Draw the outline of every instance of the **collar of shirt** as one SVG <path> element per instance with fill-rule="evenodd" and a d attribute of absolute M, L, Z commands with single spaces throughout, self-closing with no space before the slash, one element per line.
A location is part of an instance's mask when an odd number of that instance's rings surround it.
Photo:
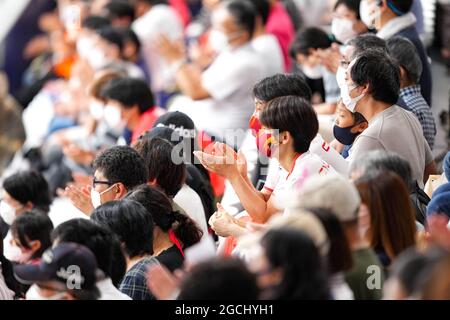
<path fill-rule="evenodd" d="M 421 89 L 420 85 L 414 85 L 412 86 L 406 87 L 400 90 L 400 96 L 403 98 L 414 95 L 421 95 Z"/>
<path fill-rule="evenodd" d="M 415 16 L 412 12 L 410 12 L 402 16 L 397 17 L 388 22 L 383 28 L 378 31 L 377 36 L 381 38 L 386 40 L 392 37 L 399 32 L 415 24 L 417 20 Z"/>

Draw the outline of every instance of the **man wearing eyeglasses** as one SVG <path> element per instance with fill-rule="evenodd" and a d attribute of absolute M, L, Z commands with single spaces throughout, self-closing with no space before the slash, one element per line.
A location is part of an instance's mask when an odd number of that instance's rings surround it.
<path fill-rule="evenodd" d="M 94 175 L 92 186 L 87 186 L 83 189 L 79 189 L 74 186 L 68 186 L 65 190 L 73 205 L 85 214 L 89 216 L 95 208 L 109 201 L 122 199 L 128 191 L 139 185 L 147 183 L 149 179 L 148 169 L 142 157 L 133 149 L 127 146 L 116 146 L 105 150 L 97 156 L 93 163 Z"/>

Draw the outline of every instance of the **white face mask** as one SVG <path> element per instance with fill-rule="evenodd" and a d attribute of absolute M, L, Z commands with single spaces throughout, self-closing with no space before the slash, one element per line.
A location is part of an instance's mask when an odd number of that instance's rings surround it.
<path fill-rule="evenodd" d="M 336 77 L 337 82 L 340 89 L 341 88 L 345 85 L 346 79 L 345 81 L 346 75 L 346 69 L 341 66 L 339 66 L 337 70 Z"/>
<path fill-rule="evenodd" d="M 369 28 L 373 28 L 375 27 L 376 19 L 378 19 L 381 13 L 380 12 L 379 8 L 376 3 L 376 2 L 369 3 L 368 0 L 362 0 L 360 3 L 360 13 L 361 19 L 365 25 Z"/>
<path fill-rule="evenodd" d="M 334 18 L 332 21 L 331 29 L 332 33 L 336 38 L 336 39 L 342 43 L 344 43 L 349 40 L 357 36 L 358 33 L 353 29 L 353 23 L 351 20 L 347 19 Z"/>
<path fill-rule="evenodd" d="M 8 204 L 7 202 L 3 201 L 1 201 L 0 206 L 0 214 L 4 222 L 9 225 L 13 225 L 12 224 L 16 218 L 16 209 Z"/>
<path fill-rule="evenodd" d="M 101 193 L 93 189 L 91 189 L 90 194 L 91 198 L 91 202 L 93 206 L 95 209 L 102 205 L 101 198 Z"/>
<path fill-rule="evenodd" d="M 107 57 L 107 56 L 105 52 L 99 49 L 92 49 L 88 54 L 86 58 L 91 66 L 94 70 L 98 70 L 103 68 L 107 66 L 107 65 L 111 63 L 111 59 Z"/>
<path fill-rule="evenodd" d="M 120 110 L 116 107 L 111 105 L 108 105 L 104 108 L 103 113 L 103 117 L 108 127 L 113 128 L 118 128 L 121 124 L 122 123 Z"/>
<path fill-rule="evenodd" d="M 350 96 L 350 92 L 359 86 L 354 86 L 350 89 L 348 85 L 344 80 L 344 84 L 341 88 L 341 95 L 343 102 L 346 107 L 350 112 L 354 113 L 357 105 L 360 100 L 366 95 L 362 94 L 357 97 L 353 98 Z"/>
<path fill-rule="evenodd" d="M 318 65 L 314 67 L 313 68 L 306 65 L 303 65 L 302 64 L 301 69 L 306 76 L 310 79 L 312 79 L 314 80 L 322 78 L 322 70 L 320 65 Z"/>
<path fill-rule="evenodd" d="M 90 194 L 91 198 L 91 202 L 94 208 L 97 208 L 102 205 L 101 196 L 103 194 L 108 191 L 112 188 L 112 186 L 102 192 L 101 193 L 93 189 L 91 189 Z"/>
<path fill-rule="evenodd" d="M 89 110 L 91 115 L 95 120 L 99 120 L 103 118 L 104 111 L 104 107 L 102 103 L 97 101 L 91 101 L 89 105 Z"/>
<path fill-rule="evenodd" d="M 39 288 L 37 284 L 33 284 L 26 293 L 26 297 L 25 295 L 26 300 L 60 300 L 64 297 L 66 293 L 64 292 L 57 293 L 54 295 L 50 297 L 43 297 L 40 293 Z"/>
<path fill-rule="evenodd" d="M 87 37 L 80 37 L 77 42 L 76 44 L 77 52 L 80 57 L 86 60 L 89 55 L 94 46 L 94 41 Z"/>
<path fill-rule="evenodd" d="M 208 40 L 210 46 L 216 53 L 220 53 L 225 51 L 229 49 L 229 45 L 227 36 L 222 32 L 214 29 L 210 31 L 209 38 Z"/>

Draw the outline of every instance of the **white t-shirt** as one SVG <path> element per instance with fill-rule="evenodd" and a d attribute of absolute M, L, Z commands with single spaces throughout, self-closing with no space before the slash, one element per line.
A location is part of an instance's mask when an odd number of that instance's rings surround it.
<path fill-rule="evenodd" d="M 204 71 L 202 75 L 202 85 L 207 90 L 211 97 L 210 99 L 199 100 L 186 107 L 179 110 L 189 115 L 199 130 L 204 130 L 210 134 L 226 140 L 230 145 L 236 144 L 239 145 L 244 138 L 248 125 L 249 119 L 254 109 L 254 103 L 252 95 L 252 90 L 255 83 L 260 80 L 263 73 L 263 64 L 260 60 L 259 56 L 249 43 L 233 50 L 229 50 L 222 53 L 216 58 L 209 68 Z M 235 132 L 228 130 L 235 130 L 241 128 L 241 133 L 237 138 Z"/>
<path fill-rule="evenodd" d="M 399 107 L 400 106 L 393 105 L 377 115 L 369 121 L 369 127 L 356 138 L 349 152 L 349 156 L 346 160 L 350 162 L 357 160 L 358 157 L 372 150 L 380 149 L 397 153 L 399 155 L 409 162 L 412 170 L 412 178 L 417 181 L 421 188 L 424 186 L 423 181 L 425 166 L 429 164 L 433 161 L 431 150 L 423 134 L 422 128 L 418 120 L 414 114 Z"/>
<path fill-rule="evenodd" d="M 345 177 L 348 176 L 349 165 L 347 161 L 318 134 L 311 143 L 309 151 L 318 156 L 327 163 L 332 166 L 334 170 Z M 261 157 L 257 149 L 256 140 L 249 129 L 240 149 L 245 155 L 247 162 L 247 170 L 249 178 L 253 181 L 255 175 L 259 173 L 257 165 L 258 158 Z M 240 201 L 231 184 L 226 179 L 225 186 L 225 192 L 221 202 L 222 205 L 228 208 L 235 207 L 239 209 L 243 209 Z M 271 159 L 268 166 L 263 169 L 271 171 L 269 167 L 278 166 L 277 160 Z M 262 176 L 268 172 L 261 172 Z"/>
<path fill-rule="evenodd" d="M 151 76 L 151 85 L 153 92 L 157 92 L 167 89 L 171 89 L 175 84 L 174 78 L 175 74 L 168 64 L 162 58 L 155 47 L 155 42 L 162 34 L 173 40 L 180 40 L 183 36 L 183 28 L 179 18 L 175 12 L 170 6 L 163 4 L 154 5 L 146 14 L 136 20 L 132 25 L 132 29 L 137 35 L 142 44 L 142 51 Z"/>
<path fill-rule="evenodd" d="M 280 47 L 279 43 L 277 39 L 274 35 L 270 34 L 264 34 L 253 39 L 251 44 L 255 51 L 259 54 L 261 58 L 264 63 L 264 69 L 263 73 L 262 78 L 268 77 L 280 73 L 284 73 L 284 63 L 282 51 Z"/>
<path fill-rule="evenodd" d="M 347 283 L 346 284 L 344 276 L 342 273 L 338 273 L 333 275 L 330 277 L 330 287 L 332 295 L 335 300 L 354 300 L 354 294 Z"/>
<path fill-rule="evenodd" d="M 97 282 L 96 285 L 100 292 L 100 296 L 99 300 L 131 300 L 131 298 L 127 295 L 123 293 L 114 286 L 111 279 L 110 278 L 106 278 Z"/>
<path fill-rule="evenodd" d="M 349 163 L 333 148 L 324 140 L 320 134 L 318 134 L 311 143 L 310 148 L 310 152 L 318 155 L 322 159 L 333 167 L 337 172 L 345 177 L 348 177 Z"/>
<path fill-rule="evenodd" d="M 330 165 L 315 154 L 308 151 L 297 158 L 293 169 L 289 172 L 279 165 L 270 165 L 267 179 L 263 188 L 273 193 L 271 195 L 276 197 L 287 191 L 300 188 L 306 179 L 316 175 L 323 175 L 336 172 Z"/>
<path fill-rule="evenodd" d="M 200 196 L 191 188 L 185 183 L 183 186 L 173 199 L 175 203 L 185 211 L 188 216 L 196 222 L 199 227 L 203 232 L 203 235 L 207 235 L 208 233 L 207 223 L 203 206 Z"/>
<path fill-rule="evenodd" d="M 14 298 L 15 293 L 11 290 L 9 288 L 6 284 L 3 275 L 2 270 L 2 266 L 0 262 L 0 301 L 5 300 L 13 300 Z"/>

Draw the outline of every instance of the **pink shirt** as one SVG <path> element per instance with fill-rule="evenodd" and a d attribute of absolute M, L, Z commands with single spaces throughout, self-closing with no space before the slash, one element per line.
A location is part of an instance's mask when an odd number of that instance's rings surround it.
<path fill-rule="evenodd" d="M 266 26 L 266 31 L 274 35 L 277 39 L 279 43 L 282 50 L 284 61 L 285 71 L 290 71 L 291 67 L 291 63 L 289 55 L 289 48 L 295 36 L 295 29 L 290 17 L 287 12 L 283 6 L 280 2 L 276 2 L 274 6 L 271 9 Z"/>

